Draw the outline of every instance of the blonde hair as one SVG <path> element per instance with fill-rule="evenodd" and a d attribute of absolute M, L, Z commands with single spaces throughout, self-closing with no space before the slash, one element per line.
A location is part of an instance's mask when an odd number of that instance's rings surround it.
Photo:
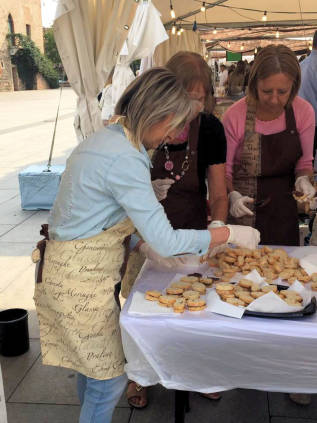
<path fill-rule="evenodd" d="M 204 108 L 206 112 L 211 113 L 213 108 L 213 91 L 211 70 L 201 55 L 193 52 L 185 51 L 180 51 L 171 57 L 168 61 L 165 66 L 176 74 L 178 78 L 186 89 L 190 90 L 197 82 L 202 84 L 206 95 Z"/>
<path fill-rule="evenodd" d="M 162 67 L 157 67 L 149 70 L 138 77 L 127 87 L 118 102 L 115 108 L 115 115 L 124 115 L 123 126 L 129 131 L 129 136 L 133 144 L 139 148 L 142 143 L 145 131 L 170 116 L 168 131 L 178 128 L 181 130 L 187 122 L 191 120 L 197 108 L 198 101 L 191 99 L 179 80 L 170 70 Z"/>
<path fill-rule="evenodd" d="M 301 73 L 299 64 L 296 55 L 287 46 L 281 45 L 269 45 L 260 50 L 256 57 L 251 69 L 248 84 L 248 101 L 258 101 L 257 85 L 258 81 L 278 73 L 287 74 L 292 79 L 293 83 L 292 89 L 286 106 L 289 107 L 297 94 L 301 83 Z"/>

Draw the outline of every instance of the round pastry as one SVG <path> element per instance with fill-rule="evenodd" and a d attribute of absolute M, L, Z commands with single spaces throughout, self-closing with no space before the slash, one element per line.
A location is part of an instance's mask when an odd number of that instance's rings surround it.
<path fill-rule="evenodd" d="M 205 294 L 206 292 L 206 287 L 203 283 L 197 282 L 196 282 L 192 284 L 192 290 L 199 292 L 201 294 Z"/>
<path fill-rule="evenodd" d="M 247 288 L 251 288 L 253 284 L 254 283 L 250 280 L 246 279 L 242 279 L 239 281 L 239 285 L 242 287 Z"/>
<path fill-rule="evenodd" d="M 227 283 L 226 283 L 221 282 L 216 285 L 216 290 L 217 292 L 226 291 L 233 291 L 234 289 L 234 285 Z"/>
<path fill-rule="evenodd" d="M 166 293 L 169 295 L 181 295 L 183 293 L 184 289 L 180 288 L 170 287 L 166 289 Z"/>
<path fill-rule="evenodd" d="M 163 304 L 169 307 L 173 306 L 173 305 L 178 298 L 176 295 L 161 295 L 159 298 L 159 303 Z"/>
<path fill-rule="evenodd" d="M 200 299 L 190 300 L 192 299 L 187 300 L 187 306 L 190 307 L 201 307 L 206 305 L 206 301 L 203 299 L 198 298 Z"/>
<path fill-rule="evenodd" d="M 183 291 L 183 296 L 184 298 L 192 300 L 200 298 L 200 296 L 199 292 L 193 290 L 189 290 L 184 292 Z"/>
<path fill-rule="evenodd" d="M 227 297 L 226 302 L 236 306 L 242 306 L 244 307 L 245 305 L 244 301 L 241 300 L 237 298 L 228 298 Z"/>
<path fill-rule="evenodd" d="M 261 288 L 262 292 L 267 293 L 271 291 L 275 292 L 279 291 L 278 290 L 276 285 L 268 285 L 264 286 Z"/>
<path fill-rule="evenodd" d="M 149 300 L 150 301 L 158 301 L 159 297 L 162 295 L 161 292 L 160 292 L 156 290 L 147 290 L 145 294 L 145 299 Z"/>

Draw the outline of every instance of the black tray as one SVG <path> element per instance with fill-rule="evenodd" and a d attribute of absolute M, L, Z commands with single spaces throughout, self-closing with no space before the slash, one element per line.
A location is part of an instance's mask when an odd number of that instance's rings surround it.
<path fill-rule="evenodd" d="M 316 311 L 316 299 L 314 296 L 311 301 L 304 309 L 297 311 L 293 312 L 281 313 L 273 313 L 261 312 L 251 311 L 245 310 L 244 315 L 259 317 L 272 318 L 298 318 L 303 317 L 314 314 Z M 287 287 L 283 288 L 281 289 L 287 289 Z"/>

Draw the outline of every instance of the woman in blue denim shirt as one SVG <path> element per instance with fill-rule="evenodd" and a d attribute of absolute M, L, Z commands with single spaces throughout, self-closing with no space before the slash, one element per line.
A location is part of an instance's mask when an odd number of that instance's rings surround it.
<path fill-rule="evenodd" d="M 124 93 L 116 106 L 117 122 L 97 132 L 79 145 L 70 156 L 49 221 L 49 239 L 46 244 L 42 283 L 36 284 L 35 299 L 40 325 L 42 354 L 44 364 L 72 368 L 78 372 L 78 391 L 81 404 L 80 423 L 110 423 L 114 409 L 125 387 L 124 361 L 118 320 L 119 310 L 114 298 L 114 286 L 120 279 L 120 273 L 124 260 L 125 238 L 137 230 L 152 249 L 152 253 L 162 258 L 181 253 L 205 254 L 209 249 L 229 241 L 254 249 L 259 241 L 259 234 L 253 228 L 228 226 L 206 230 L 173 230 L 161 205 L 157 200 L 152 188 L 150 172 L 150 160 L 145 149 L 152 149 L 176 136 L 200 106 L 196 100 L 191 100 L 174 74 L 163 68 L 153 68 L 131 83 Z"/>

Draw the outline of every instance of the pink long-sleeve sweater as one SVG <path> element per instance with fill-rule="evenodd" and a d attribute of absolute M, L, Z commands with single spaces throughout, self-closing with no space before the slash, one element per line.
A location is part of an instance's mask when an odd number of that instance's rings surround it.
<path fill-rule="evenodd" d="M 232 180 L 233 164 L 239 164 L 244 137 L 246 116 L 247 107 L 245 98 L 243 98 L 232 105 L 225 113 L 222 120 L 224 127 L 227 140 L 227 155 L 226 170 L 227 176 Z M 299 134 L 303 154 L 299 159 L 296 165 L 295 171 L 306 169 L 312 169 L 314 133 L 315 129 L 315 118 L 314 111 L 309 102 L 297 96 L 292 103 L 295 117 L 297 130 Z M 271 121 L 263 121 L 256 119 L 255 129 L 258 134 L 269 135 L 280 132 L 286 129 L 285 111 L 279 117 Z"/>

